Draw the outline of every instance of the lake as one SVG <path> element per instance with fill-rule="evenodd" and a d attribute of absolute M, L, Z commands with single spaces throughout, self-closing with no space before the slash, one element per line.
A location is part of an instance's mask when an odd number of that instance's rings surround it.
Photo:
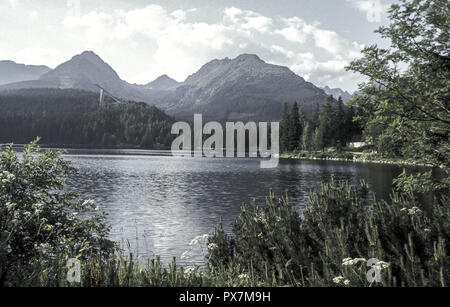
<path fill-rule="evenodd" d="M 178 259 L 186 250 L 191 254 L 191 258 L 179 260 L 184 264 L 201 264 L 204 260 L 203 255 L 206 251 L 197 246 L 190 246 L 189 242 L 196 236 L 211 233 L 222 216 L 225 229 L 230 233 L 232 224 L 240 212 L 240 207 L 254 199 L 259 204 L 263 204 L 271 188 L 277 197 L 287 194 L 300 211 L 307 203 L 310 190 L 319 187 L 322 181 L 330 181 L 332 176 L 337 180 L 345 180 L 356 186 L 361 179 L 366 181 L 379 198 L 387 198 L 392 187 L 391 182 L 402 170 L 400 166 L 353 162 L 280 160 L 279 167 L 272 169 L 261 169 L 259 159 L 243 158 L 192 158 L 174 157 L 163 151 L 133 150 L 93 150 L 71 149 L 64 157 L 72 161 L 79 171 L 72 179 L 73 189 L 94 200 L 99 207 L 108 214 L 108 221 L 112 227 L 111 238 L 120 242 L 123 247 L 139 254 L 141 258 L 159 255 L 166 264 L 175 255 Z"/>

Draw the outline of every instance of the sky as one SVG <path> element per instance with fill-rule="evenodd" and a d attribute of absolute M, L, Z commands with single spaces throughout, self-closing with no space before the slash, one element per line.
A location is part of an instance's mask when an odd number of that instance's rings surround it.
<path fill-rule="evenodd" d="M 75 55 L 87 50 L 92 50 L 115 69 L 121 78 L 131 83 L 146 84 L 164 73 L 180 82 L 198 70 L 204 63 L 217 58 L 233 58 L 243 53 L 256 54 L 266 62 L 286 66 L 302 77 L 318 86 L 338 87 L 353 92 L 362 80 L 361 76 L 345 71 L 344 67 L 360 55 L 360 50 L 366 45 L 376 44 L 384 46 L 388 43 L 372 32 L 382 25 L 388 24 L 387 10 L 394 0 L 191 0 L 0 0 L 0 60 L 12 60 L 19 63 L 49 66 L 53 68 Z"/>

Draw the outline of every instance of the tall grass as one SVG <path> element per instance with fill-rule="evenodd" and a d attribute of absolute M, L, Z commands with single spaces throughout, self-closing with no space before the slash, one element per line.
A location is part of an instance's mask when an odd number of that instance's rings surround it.
<path fill-rule="evenodd" d="M 208 239 L 208 252 L 203 269 L 179 266 L 174 258 L 171 264 L 163 265 L 158 257 L 143 264 L 138 262 L 131 253 L 126 256 L 119 249 L 107 258 L 95 255 L 83 257 L 81 264 L 81 283 L 71 283 L 67 281 L 67 260 L 75 255 L 65 254 L 56 257 L 39 259 L 16 269 L 17 273 L 6 282 L 8 286 L 80 286 L 84 287 L 135 286 L 192 286 L 196 287 L 215 286 L 338 286 L 448 286 L 450 282 L 449 236 L 450 232 L 450 209 L 447 195 L 436 200 L 431 207 L 425 208 L 420 205 L 413 195 L 393 193 L 390 202 L 379 201 L 367 196 L 367 187 L 352 188 L 348 184 L 332 182 L 311 193 L 307 209 L 300 215 L 287 197 L 278 199 L 271 193 L 263 207 L 254 204 L 244 205 L 233 227 L 233 236 L 227 236 L 220 223 Z M 381 278 L 380 282 L 368 281 L 366 276 L 371 267 L 366 264 L 371 257 L 381 261 L 378 265 Z"/>

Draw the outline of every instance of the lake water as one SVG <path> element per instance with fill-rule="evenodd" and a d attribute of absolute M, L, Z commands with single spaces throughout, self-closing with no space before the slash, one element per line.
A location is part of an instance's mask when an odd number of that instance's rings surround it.
<path fill-rule="evenodd" d="M 226 231 L 231 231 L 231 225 L 239 214 L 241 205 L 255 199 L 258 204 L 263 204 L 271 188 L 278 197 L 287 193 L 299 210 L 307 203 L 310 190 L 319 187 L 322 181 L 329 181 L 333 175 L 336 180 L 346 180 L 355 186 L 363 178 L 379 198 L 387 198 L 391 189 L 391 180 L 401 172 L 401 167 L 390 165 L 327 161 L 308 161 L 280 160 L 279 167 L 272 169 L 260 169 L 259 159 L 241 158 L 193 158 L 173 157 L 164 152 L 137 150 L 70 150 L 64 157 L 72 161 L 79 171 L 72 179 L 75 190 L 96 201 L 97 205 L 108 214 L 108 221 L 112 227 L 111 238 L 122 243 L 125 248 L 129 242 L 131 251 L 137 251 L 141 257 L 160 255 L 162 260 L 167 263 L 173 256 L 180 257 L 183 252 L 188 251 L 192 255 L 190 259 L 179 260 L 183 263 L 200 264 L 204 260 L 200 246 L 190 246 L 189 242 L 196 236 L 211 233 L 222 216 Z"/>

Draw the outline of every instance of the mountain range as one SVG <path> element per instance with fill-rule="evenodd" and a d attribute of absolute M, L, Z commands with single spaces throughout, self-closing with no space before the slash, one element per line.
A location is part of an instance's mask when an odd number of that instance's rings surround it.
<path fill-rule="evenodd" d="M 18 64 L 12 61 L 0 61 L 0 85 L 10 83 L 37 79 L 44 74 L 51 70 L 49 67 L 45 66 L 26 65 L 22 64 Z"/>
<path fill-rule="evenodd" d="M 330 87 L 326 86 L 324 87 L 322 87 L 322 88 L 327 95 L 332 95 L 336 98 L 338 98 L 340 96 L 342 98 L 343 102 L 346 102 L 351 99 L 353 95 L 351 94 L 347 91 L 345 91 L 339 88 L 335 88 L 331 89 Z"/>
<path fill-rule="evenodd" d="M 324 102 L 328 94 L 346 96 L 342 98 L 347 100 L 347 93 L 339 89 L 320 88 L 305 80 L 286 67 L 267 63 L 254 54 L 242 54 L 235 58 L 216 59 L 207 63 L 183 82 L 178 82 L 164 74 L 152 82 L 142 85 L 129 83 L 121 79 L 113 68 L 92 51 L 86 51 L 57 66 L 54 70 L 44 66 L 27 66 L 8 61 L 0 61 L 0 92 L 29 88 L 45 88 L 78 89 L 90 91 L 99 91 L 99 86 L 118 98 L 126 100 L 141 101 L 154 105 L 179 119 L 192 120 L 194 113 L 202 113 L 205 120 L 229 121 L 246 120 L 263 121 L 280 119 L 283 102 L 297 102 L 309 113 L 315 104 Z M 8 66 L 7 71 L 1 68 Z"/>

